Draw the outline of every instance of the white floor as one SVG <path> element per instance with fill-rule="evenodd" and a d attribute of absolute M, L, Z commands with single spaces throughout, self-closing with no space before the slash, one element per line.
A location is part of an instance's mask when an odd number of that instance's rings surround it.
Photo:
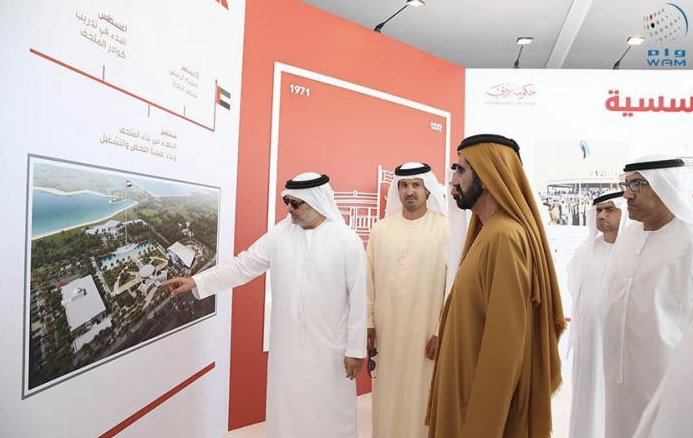
<path fill-rule="evenodd" d="M 553 438 L 568 438 L 568 432 L 570 413 L 571 387 L 570 376 L 564 376 L 564 382 L 562 387 L 554 397 L 552 405 L 553 413 Z M 371 403 L 371 397 L 369 393 L 358 397 L 357 412 L 357 416 L 358 438 L 371 438 L 372 434 Z M 263 422 L 253 425 L 231 431 L 223 438 L 265 438 L 265 426 Z"/>

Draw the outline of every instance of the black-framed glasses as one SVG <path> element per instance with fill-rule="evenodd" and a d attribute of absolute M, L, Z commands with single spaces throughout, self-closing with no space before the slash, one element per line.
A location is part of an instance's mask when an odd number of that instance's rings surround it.
<path fill-rule="evenodd" d="M 296 199 L 292 199 L 285 195 L 282 199 L 286 206 L 290 204 L 293 209 L 296 209 L 300 207 L 303 203 L 304 205 L 305 201 Z"/>
<path fill-rule="evenodd" d="M 377 348 L 373 347 L 368 350 L 368 352 L 367 371 L 370 378 L 373 379 L 377 377 L 375 372 L 376 364 L 375 360 L 373 359 L 378 353 Z"/>
<path fill-rule="evenodd" d="M 619 182 L 619 186 L 624 190 L 629 189 L 633 192 L 639 192 L 642 188 L 644 186 L 649 185 L 649 181 L 642 179 L 637 179 L 629 182 L 625 181 L 623 182 Z"/>

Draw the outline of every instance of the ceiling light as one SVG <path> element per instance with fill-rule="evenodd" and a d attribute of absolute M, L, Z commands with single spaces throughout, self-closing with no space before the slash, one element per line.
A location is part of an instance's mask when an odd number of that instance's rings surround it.
<path fill-rule="evenodd" d="M 381 33 L 380 32 L 384 25 L 393 18 L 409 6 L 419 7 L 425 5 L 425 0 L 407 0 L 406 4 L 396 12 L 393 14 L 383 22 L 375 26 L 374 31 Z"/>
<path fill-rule="evenodd" d="M 625 51 L 619 59 L 613 64 L 612 69 L 620 69 L 620 64 L 623 59 L 631 48 L 633 46 L 642 44 L 646 40 L 642 37 L 636 36 L 630 36 L 627 40 L 627 47 Z"/>
<path fill-rule="evenodd" d="M 530 45 L 533 41 L 533 37 L 518 37 L 516 41 L 516 44 L 520 45 L 520 47 L 517 58 L 514 63 L 513 67 L 516 68 L 520 68 L 520 59 L 522 51 L 525 45 Z"/>

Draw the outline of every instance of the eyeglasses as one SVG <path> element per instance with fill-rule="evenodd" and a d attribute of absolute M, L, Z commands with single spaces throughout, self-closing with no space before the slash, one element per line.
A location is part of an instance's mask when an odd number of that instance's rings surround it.
<path fill-rule="evenodd" d="M 643 179 L 637 179 L 629 182 L 619 182 L 619 186 L 624 190 L 629 189 L 633 192 L 639 192 L 642 188 L 642 186 L 650 185 L 648 181 Z"/>
<path fill-rule="evenodd" d="M 305 203 L 305 201 L 300 200 L 296 199 L 292 199 L 285 195 L 282 199 L 286 206 L 290 204 L 293 209 L 297 209 L 301 205 Z"/>
<path fill-rule="evenodd" d="M 372 348 L 368 350 L 367 372 L 370 378 L 373 379 L 377 377 L 375 372 L 376 364 L 375 360 L 372 358 L 378 354 L 377 348 L 373 347 Z"/>
<path fill-rule="evenodd" d="M 464 171 L 458 163 L 453 163 L 451 166 L 451 170 L 452 170 L 459 175 L 462 175 Z"/>

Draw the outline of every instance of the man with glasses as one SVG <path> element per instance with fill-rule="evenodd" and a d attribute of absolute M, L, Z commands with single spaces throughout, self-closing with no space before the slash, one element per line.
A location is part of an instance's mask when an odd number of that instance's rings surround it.
<path fill-rule="evenodd" d="M 569 347 L 573 352 L 572 395 L 569 438 L 605 438 L 604 407 L 605 403 L 603 365 L 603 320 L 604 316 L 602 304 L 605 275 L 619 231 L 626 216 L 623 191 L 611 191 L 596 197 L 587 213 L 588 237 L 579 247 L 568 265 L 568 288 L 573 298 L 573 303 L 569 336 Z"/>
<path fill-rule="evenodd" d="M 625 166 L 623 186 L 630 220 L 637 221 L 624 229 L 619 236 L 609 274 L 604 339 L 604 360 L 606 388 L 606 436 L 610 438 L 631 438 L 647 404 L 653 396 L 664 375 L 691 318 L 693 303 L 693 189 L 690 170 L 682 160 L 657 155 L 645 157 Z"/>
<path fill-rule="evenodd" d="M 441 317 L 438 346 L 427 415 L 430 438 L 474 437 L 517 437 L 548 438 L 551 434 L 551 396 L 561 383 L 558 339 L 565 326 L 558 287 L 550 250 L 534 195 L 520 162 L 519 147 L 515 141 L 498 135 L 483 134 L 466 138 L 457 149 L 459 159 L 453 176 L 451 193 L 460 209 L 471 210 L 473 214 L 468 231 L 461 262 Z"/>
<path fill-rule="evenodd" d="M 272 438 L 291 437 L 322 438 L 327 437 L 356 438 L 356 387 L 354 379 L 362 367 L 366 351 L 366 329 L 367 295 L 365 255 L 362 241 L 346 224 L 336 205 L 328 176 L 307 172 L 287 181 L 282 198 L 288 209 L 288 216 L 234 259 L 188 278 L 174 278 L 161 285 L 171 289 L 172 295 L 192 290 L 196 298 L 200 299 L 246 283 L 271 268 L 272 307 L 267 390 L 267 436 Z"/>
<path fill-rule="evenodd" d="M 448 240 L 447 210 L 443 186 L 438 182 L 429 165 L 422 163 L 410 162 L 397 167 L 388 192 L 385 218 L 377 222 L 371 231 L 368 244 L 369 303 L 368 344 L 369 350 L 377 346 L 376 366 L 377 377 L 373 381 L 372 405 L 373 419 L 373 438 L 426 438 L 425 412 L 437 341 L 437 327 L 444 298 L 446 272 L 445 251 Z"/>

